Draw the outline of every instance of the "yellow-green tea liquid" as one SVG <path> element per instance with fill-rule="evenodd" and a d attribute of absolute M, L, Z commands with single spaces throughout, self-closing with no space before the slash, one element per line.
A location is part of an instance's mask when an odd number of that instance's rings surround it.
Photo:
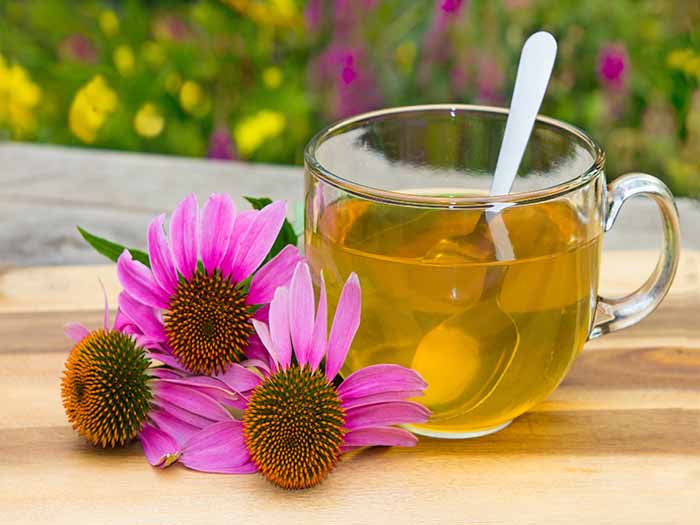
<path fill-rule="evenodd" d="M 307 254 L 316 272 L 323 270 L 331 304 L 335 304 L 347 276 L 353 271 L 358 274 L 362 288 L 362 322 L 343 370 L 345 374 L 374 363 L 395 363 L 414 368 L 429 382 L 425 397 L 418 399 L 434 412 L 431 420 L 416 430 L 454 436 L 495 428 L 522 413 L 549 394 L 558 385 L 587 338 L 597 290 L 600 235 L 592 236 L 570 203 L 556 202 L 511 208 L 502 211 L 516 260 L 498 261 L 489 229 L 480 210 L 424 209 L 378 204 L 351 198 L 330 205 L 307 234 Z"/>

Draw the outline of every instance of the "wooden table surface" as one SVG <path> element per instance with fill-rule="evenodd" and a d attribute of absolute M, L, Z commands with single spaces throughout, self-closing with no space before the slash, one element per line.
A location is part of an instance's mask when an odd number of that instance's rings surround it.
<path fill-rule="evenodd" d="M 562 385 L 548 399 L 498 434 L 474 440 L 455 441 L 423 439 L 415 449 L 367 450 L 344 458 L 330 477 L 319 487 L 298 493 L 276 489 L 258 475 L 238 476 L 207 475 L 176 466 L 163 472 L 149 467 L 138 444 L 111 452 L 88 447 L 67 425 L 60 400 L 59 378 L 70 343 L 62 336 L 62 324 L 75 319 L 94 327 L 99 325 L 101 297 L 96 278 L 100 275 L 114 301 L 118 287 L 112 266 L 6 268 L 0 275 L 0 523 L 330 523 L 563 523 L 700 524 L 700 252 L 685 250 L 673 290 L 657 312 L 636 327 L 589 343 Z M 656 256 L 649 252 L 613 252 L 605 254 L 602 289 L 611 294 L 629 291 L 641 282 Z"/>

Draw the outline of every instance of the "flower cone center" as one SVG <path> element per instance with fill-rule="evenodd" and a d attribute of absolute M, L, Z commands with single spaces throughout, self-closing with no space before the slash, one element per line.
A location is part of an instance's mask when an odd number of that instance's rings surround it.
<path fill-rule="evenodd" d="M 278 486 L 290 489 L 299 489 L 314 486 L 325 478 L 337 462 L 344 434 L 344 412 L 334 387 L 326 381 L 325 375 L 318 370 L 293 365 L 270 376 L 253 391 L 243 417 L 244 433 L 246 444 L 252 459 L 262 474 Z"/>
<path fill-rule="evenodd" d="M 136 436 L 147 417 L 152 396 L 146 372 L 150 364 L 142 348 L 138 347 L 131 337 L 120 332 L 99 330 L 91 333 L 74 347 L 68 357 L 62 381 L 62 399 L 70 424 L 92 444 L 104 447 L 121 446 Z"/>
<path fill-rule="evenodd" d="M 247 292 L 243 287 L 237 285 L 227 278 L 222 278 L 218 270 L 211 275 L 199 270 L 189 279 L 181 279 L 176 290 L 170 301 L 170 309 L 164 314 L 164 322 L 169 344 L 178 360 L 190 371 L 197 374 L 210 374 L 223 371 L 227 365 L 241 361 L 244 357 L 249 338 L 253 331 L 250 321 L 253 311 L 246 302 Z"/>

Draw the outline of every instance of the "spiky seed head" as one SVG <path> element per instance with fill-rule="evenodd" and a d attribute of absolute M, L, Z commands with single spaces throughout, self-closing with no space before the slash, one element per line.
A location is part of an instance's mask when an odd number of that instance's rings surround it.
<path fill-rule="evenodd" d="M 254 310 L 246 303 L 247 293 L 245 287 L 237 285 L 228 278 L 223 278 L 217 269 L 211 276 L 200 268 L 190 279 L 181 278 L 175 292 L 170 301 L 170 309 L 164 313 L 164 322 L 169 344 L 178 360 L 191 372 L 197 374 L 211 374 L 223 371 L 230 364 L 239 362 L 244 358 L 249 338 L 254 330 L 250 321 Z"/>
<path fill-rule="evenodd" d="M 149 384 L 149 377 L 146 372 L 150 363 L 143 348 L 139 347 L 131 336 L 117 331 L 96 330 L 74 346 L 66 361 L 61 390 L 63 403 L 69 421 L 75 430 L 93 445 L 104 447 L 122 446 L 135 437 L 146 419 L 151 406 L 152 393 Z"/>
<path fill-rule="evenodd" d="M 328 475 L 338 460 L 344 435 L 345 414 L 334 386 L 328 383 L 323 372 L 304 366 L 293 365 L 287 369 L 279 371 L 270 376 L 253 391 L 243 417 L 244 437 L 253 461 L 263 475 L 276 485 L 289 489 L 301 489 L 316 485 Z"/>

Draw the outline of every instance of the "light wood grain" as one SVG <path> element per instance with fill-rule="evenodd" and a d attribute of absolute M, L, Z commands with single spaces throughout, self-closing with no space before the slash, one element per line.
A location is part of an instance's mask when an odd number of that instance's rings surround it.
<path fill-rule="evenodd" d="M 100 275 L 113 298 L 118 290 L 112 266 L 18 269 L 6 268 L 0 277 L 0 425 L 0 523 L 303 523 L 505 523 L 698 524 L 700 505 L 700 253 L 686 251 L 683 256 L 676 284 L 658 311 L 636 327 L 589 343 L 562 384 L 548 399 L 500 433 L 476 440 L 454 441 L 423 439 L 417 449 L 367 450 L 344 458 L 326 482 L 314 489 L 294 494 L 276 489 L 257 476 L 217 476 L 192 472 L 178 466 L 162 472 L 148 466 L 137 443 L 124 450 L 102 451 L 86 446 L 67 426 L 59 398 L 59 378 L 70 343 L 60 334 L 63 323 L 77 319 L 95 327 L 100 323 L 101 294 L 96 278 Z M 602 288 L 612 294 L 631 290 L 640 283 L 655 257 L 654 253 L 607 253 Z"/>

